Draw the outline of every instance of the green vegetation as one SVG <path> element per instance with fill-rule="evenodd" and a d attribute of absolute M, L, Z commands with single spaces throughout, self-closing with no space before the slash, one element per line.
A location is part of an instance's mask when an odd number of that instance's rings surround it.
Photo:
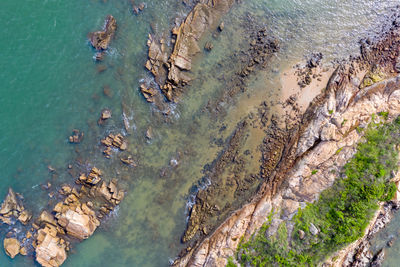
<path fill-rule="evenodd" d="M 338 155 L 343 149 L 343 147 L 339 148 L 336 152 L 335 155 Z"/>
<path fill-rule="evenodd" d="M 234 263 L 232 258 L 230 257 L 228 258 L 228 262 L 226 266 L 227 267 L 236 267 L 238 266 Z"/>
<path fill-rule="evenodd" d="M 281 224 L 275 234 L 270 237 L 266 237 L 266 232 L 270 225 L 271 219 L 266 222 L 257 234 L 253 236 L 249 242 L 241 243 L 238 248 L 238 259 L 242 264 L 249 263 L 253 266 L 314 266 L 336 251 L 361 237 L 377 209 L 379 201 L 387 201 L 393 198 L 396 188 L 395 184 L 390 181 L 390 173 L 397 168 L 398 151 L 396 147 L 400 142 L 400 117 L 391 124 L 377 124 L 371 123 L 365 132 L 365 142 L 359 144 L 355 155 L 345 166 L 333 186 L 322 193 L 318 201 L 308 205 L 297 213 L 292 219 L 295 226 L 289 237 L 285 222 Z M 314 236 L 310 231 L 311 223 L 319 229 L 319 233 Z"/>
<path fill-rule="evenodd" d="M 333 110 L 328 110 L 329 114 L 333 114 Z"/>
<path fill-rule="evenodd" d="M 315 175 L 318 171 L 319 170 L 312 170 L 311 175 Z"/>
<path fill-rule="evenodd" d="M 385 119 L 385 122 L 388 118 L 389 114 L 389 112 L 380 112 L 377 114 Z"/>

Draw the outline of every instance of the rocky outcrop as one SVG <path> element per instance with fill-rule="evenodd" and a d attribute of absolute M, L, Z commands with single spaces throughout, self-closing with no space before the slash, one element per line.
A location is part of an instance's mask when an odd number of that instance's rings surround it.
<path fill-rule="evenodd" d="M 35 245 L 36 247 L 35 251 L 36 253 L 36 261 L 40 264 L 45 267 L 56 267 L 61 265 L 65 261 L 67 257 L 66 250 L 66 244 L 65 240 L 59 237 L 56 227 L 52 225 L 48 224 L 43 228 L 39 230 L 37 236 Z"/>
<path fill-rule="evenodd" d="M 207 30 L 214 26 L 217 28 L 217 24 L 222 15 L 229 11 L 235 0 L 200 0 L 194 7 L 181 24 L 172 30 L 172 34 L 176 37 L 174 47 L 169 57 L 166 51 L 163 38 L 158 42 L 153 36 L 149 36 L 148 44 L 149 48 L 149 59 L 146 63 L 146 68 L 152 72 L 163 93 L 169 101 L 175 101 L 177 96 L 177 88 L 186 84 L 191 80 L 187 73 L 192 67 L 192 61 L 195 55 L 200 52 L 199 41 Z"/>
<path fill-rule="evenodd" d="M 11 225 L 15 223 L 15 219 L 20 221 L 23 224 L 27 224 L 29 220 L 30 220 L 32 216 L 29 211 L 25 210 L 25 209 L 21 202 L 18 198 L 16 194 L 12 189 L 13 188 L 9 188 L 8 193 L 0 208 L 0 220 L 4 223 Z"/>
<path fill-rule="evenodd" d="M 188 250 L 186 255 L 175 262 L 175 266 L 225 266 L 229 257 L 235 257 L 236 249 L 242 237 L 247 239 L 262 226 L 273 208 L 275 214 L 272 220 L 272 224 L 292 217 L 300 207 L 304 207 L 305 203 L 315 201 L 321 192 L 332 185 L 340 168 L 354 155 L 356 144 L 362 139 L 362 131 L 357 131 L 368 125 L 372 119 L 379 120 L 384 118 L 372 115 L 387 111 L 389 121 L 400 114 L 400 77 L 393 77 L 396 56 L 399 52 L 400 44 L 399 30 L 395 28 L 383 36 L 381 40 L 363 51 L 363 58 L 339 66 L 330 79 L 325 90 L 313 101 L 303 116 L 301 123 L 291 131 L 280 154 L 273 170 L 251 203 L 246 205 L 231 216 L 212 234 L 195 247 Z M 373 71 L 378 66 L 389 78 L 364 88 L 360 83 L 367 70 Z M 275 230 L 271 230 L 268 234 L 272 234 Z"/>
<path fill-rule="evenodd" d="M 105 139 L 101 140 L 101 142 L 106 148 L 103 152 L 106 158 L 110 158 L 112 148 L 116 148 L 122 151 L 126 150 L 127 148 L 127 143 L 122 135 L 123 134 L 119 134 L 113 135 L 115 134 L 109 134 Z"/>
<path fill-rule="evenodd" d="M 108 47 L 115 32 L 117 28 L 116 20 L 115 19 L 112 15 L 108 15 L 106 18 L 104 26 L 102 31 L 98 31 L 90 33 L 89 34 L 89 38 L 92 46 L 97 50 L 106 50 Z"/>
<path fill-rule="evenodd" d="M 55 218 L 57 219 L 57 223 L 64 229 L 69 236 L 75 237 L 81 240 L 86 239 L 91 236 L 96 229 L 100 224 L 96 216 L 94 211 L 88 207 L 86 203 L 80 203 L 78 199 L 75 195 L 71 194 L 66 198 L 64 202 L 60 202 L 55 206 L 54 210 L 56 213 Z"/>

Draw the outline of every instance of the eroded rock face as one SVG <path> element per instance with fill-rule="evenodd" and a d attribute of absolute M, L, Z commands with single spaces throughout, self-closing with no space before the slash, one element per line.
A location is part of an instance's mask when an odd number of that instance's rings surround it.
<path fill-rule="evenodd" d="M 45 267 L 53 267 L 60 266 L 65 261 L 67 257 L 66 250 L 66 245 L 65 240 L 57 236 L 57 231 L 55 227 L 48 224 L 45 228 L 39 229 L 38 234 L 36 241 L 36 261 L 40 264 Z"/>
<path fill-rule="evenodd" d="M 90 33 L 89 36 L 90 41 L 92 46 L 97 50 L 106 50 L 108 47 L 115 32 L 117 28 L 116 20 L 115 19 L 112 15 L 108 15 L 105 20 L 105 24 L 102 31 L 98 31 Z"/>
<path fill-rule="evenodd" d="M 12 258 L 19 254 L 20 248 L 20 244 L 18 240 L 14 238 L 5 238 L 4 241 L 4 246 L 6 254 Z"/>

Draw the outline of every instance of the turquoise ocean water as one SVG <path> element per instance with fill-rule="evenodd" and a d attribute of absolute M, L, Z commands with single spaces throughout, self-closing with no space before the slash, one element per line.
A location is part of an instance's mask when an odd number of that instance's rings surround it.
<path fill-rule="evenodd" d="M 313 51 L 323 52 L 327 61 L 357 52 L 357 40 L 378 29 L 387 8 L 395 5 L 397 1 L 343 1 L 309 0 L 305 1 L 249 0 L 235 6 L 225 18 L 226 28 L 217 41 L 206 35 L 214 44 L 213 52 L 198 59 L 193 74 L 197 78 L 179 103 L 169 105 L 173 113 L 168 123 L 155 107 L 146 103 L 138 91 L 139 81 L 152 79 L 143 67 L 147 53 L 146 42 L 149 31 L 158 34 L 167 33 L 176 17 L 183 17 L 189 10 L 181 1 L 167 0 L 148 0 L 143 12 L 137 16 L 132 14 L 129 0 L 69 0 L 22 1 L 2 0 L 0 4 L 0 140 L 0 197 L 5 196 L 8 186 L 24 195 L 26 207 L 37 213 L 48 205 L 56 204 L 40 186 L 50 181 L 53 190 L 63 183 L 73 183 L 74 179 L 67 172 L 67 164 L 95 165 L 102 169 L 108 178 L 117 177 L 127 192 L 126 198 L 115 212 L 102 225 L 91 238 L 74 247 L 63 266 L 167 266 L 183 247 L 179 242 L 186 223 L 185 207 L 190 190 L 202 176 L 201 170 L 205 164 L 211 162 L 221 149 L 210 141 L 216 137 L 226 138 L 238 121 L 256 108 L 266 97 L 279 95 L 279 87 L 276 83 L 279 71 L 301 60 Z M 230 106 L 223 122 L 202 111 L 210 96 L 224 89 L 222 82 L 214 77 L 220 62 L 228 62 L 232 53 L 244 50 L 246 32 L 241 27 L 241 23 L 249 14 L 281 41 L 283 50 L 271 60 L 274 73 L 266 71 L 261 75 L 262 79 L 250 81 L 246 107 L 239 102 Z M 95 63 L 93 59 L 94 52 L 87 42 L 87 32 L 101 29 L 105 16 L 111 13 L 117 20 L 118 30 L 103 63 Z M 120 165 L 117 153 L 109 160 L 103 157 L 99 139 L 111 132 L 122 132 L 128 135 L 129 151 L 139 163 L 135 169 Z M 0 266 L 34 266 L 33 258 L 18 256 L 12 261 L 1 250 Z M 81 145 L 69 145 L 67 138 L 75 127 L 86 133 Z M 99 127 L 96 123 L 103 108 L 111 108 L 114 116 L 105 126 Z M 155 135 L 151 141 L 146 140 L 145 133 L 150 126 Z M 123 117 L 130 121 L 128 132 L 123 127 Z M 0 232 L 2 238 L 9 229 L 2 226 Z M 57 170 L 55 174 L 48 172 L 48 164 Z M 219 133 L 222 124 L 228 127 L 226 132 Z M 104 88 L 110 88 L 111 95 L 104 95 Z"/>

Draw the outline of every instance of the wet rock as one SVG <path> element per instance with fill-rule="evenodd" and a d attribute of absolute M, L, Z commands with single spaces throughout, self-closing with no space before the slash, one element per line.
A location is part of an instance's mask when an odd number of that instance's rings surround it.
<path fill-rule="evenodd" d="M 92 46 L 97 50 L 103 50 L 107 49 L 112 38 L 116 30 L 117 26 L 115 18 L 111 15 L 108 15 L 105 20 L 105 24 L 102 31 L 98 31 L 90 33 L 89 36 L 90 41 Z"/>
<path fill-rule="evenodd" d="M 128 155 L 128 156 L 124 158 L 120 158 L 121 162 L 122 162 L 127 165 L 134 167 L 136 167 L 137 166 L 133 158 L 131 157 L 133 156 Z"/>
<path fill-rule="evenodd" d="M 322 53 L 314 53 L 310 56 L 312 57 L 308 60 L 307 65 L 310 68 L 316 68 L 320 63 L 323 57 Z"/>
<path fill-rule="evenodd" d="M 140 85 L 140 90 L 143 95 L 145 98 L 147 102 L 152 103 L 154 102 L 154 96 L 156 95 L 157 91 L 153 88 L 145 88 L 147 87 L 143 84 Z"/>
<path fill-rule="evenodd" d="M 102 52 L 97 52 L 95 55 L 95 60 L 98 61 L 102 61 L 104 58 L 104 53 Z"/>
<path fill-rule="evenodd" d="M 148 127 L 148 129 L 146 131 L 146 138 L 150 140 L 153 139 L 153 132 L 152 127 Z"/>
<path fill-rule="evenodd" d="M 17 197 L 17 194 L 11 189 L 13 188 L 9 188 L 8 193 L 1 206 L 0 211 L 0 220 L 4 223 L 11 225 L 15 223 L 15 219 L 19 220 L 24 224 L 28 222 L 31 217 L 30 213 L 27 211 L 25 211 L 25 208 Z M 22 195 L 18 195 L 19 198 L 22 198 Z"/>
<path fill-rule="evenodd" d="M 30 220 L 32 216 L 32 214 L 26 210 L 23 210 L 20 214 L 18 218 L 18 219 L 22 224 L 26 225 Z"/>
<path fill-rule="evenodd" d="M 11 214 L 9 213 L 13 211 L 17 211 L 19 212 L 23 210 L 23 206 L 21 205 L 17 199 L 16 195 L 12 189 L 13 188 L 9 188 L 8 193 L 6 197 L 1 206 L 0 213 L 0 215 L 6 215 Z"/>
<path fill-rule="evenodd" d="M 211 51 L 213 48 L 213 44 L 210 42 L 206 42 L 204 48 L 206 51 Z"/>
<path fill-rule="evenodd" d="M 100 170 L 95 167 L 93 167 L 88 175 L 89 176 L 86 176 L 83 174 L 80 175 L 79 180 L 80 181 L 87 184 L 91 185 L 95 185 L 99 183 L 101 181 L 101 177 L 102 173 Z"/>
<path fill-rule="evenodd" d="M 25 247 L 21 247 L 19 251 L 20 254 L 24 256 L 28 255 L 27 254 L 27 251 Z"/>
<path fill-rule="evenodd" d="M 69 142 L 74 144 L 78 144 L 78 143 L 82 142 L 82 141 L 84 137 L 84 133 L 79 131 L 78 129 L 74 129 L 72 130 L 72 134 L 73 135 L 69 136 Z"/>
<path fill-rule="evenodd" d="M 117 181 L 113 179 L 108 185 L 104 182 L 102 183 L 100 187 L 97 188 L 97 195 L 101 196 L 102 197 L 108 202 L 114 206 L 119 204 L 123 199 L 125 194 L 123 190 L 119 190 L 117 187 Z"/>
<path fill-rule="evenodd" d="M 67 257 L 66 250 L 66 244 L 65 240 L 57 236 L 57 231 L 55 227 L 47 224 L 44 228 L 38 230 L 36 241 L 36 261 L 40 264 L 45 267 L 55 267 L 59 266 L 63 264 Z"/>
<path fill-rule="evenodd" d="M 139 4 L 138 9 L 141 11 L 143 11 L 145 7 L 145 2 L 144 4 L 143 2 Z"/>
<path fill-rule="evenodd" d="M 20 248 L 20 244 L 18 240 L 14 238 L 5 238 L 4 241 L 4 247 L 6 254 L 12 258 L 19 254 Z"/>
<path fill-rule="evenodd" d="M 102 110 L 101 115 L 98 121 L 99 126 L 100 125 L 104 123 L 104 121 L 110 118 L 111 118 L 112 114 L 111 110 L 107 109 L 103 109 L 105 110 Z"/>
<path fill-rule="evenodd" d="M 224 23 L 225 22 L 221 22 L 218 27 L 219 32 L 220 31 L 223 31 L 225 26 Z"/>
<path fill-rule="evenodd" d="M 113 135 L 114 134 L 109 134 L 105 139 L 101 140 L 101 143 L 107 147 L 112 147 L 120 149 L 122 151 L 127 149 L 127 142 L 126 142 L 121 134 Z M 109 155 L 109 151 L 105 152 L 103 152 L 107 155 Z"/>

